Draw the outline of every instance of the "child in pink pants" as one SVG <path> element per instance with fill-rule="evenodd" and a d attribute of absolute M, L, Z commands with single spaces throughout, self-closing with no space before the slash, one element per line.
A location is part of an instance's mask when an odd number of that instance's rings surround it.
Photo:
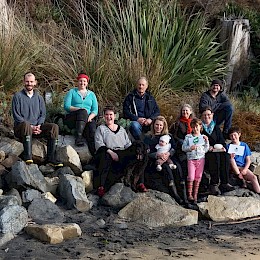
<path fill-rule="evenodd" d="M 187 189 L 188 195 L 188 200 L 191 201 L 197 202 L 198 191 L 204 168 L 205 162 L 205 154 L 209 148 L 209 144 L 208 137 L 204 135 L 201 135 L 202 127 L 202 120 L 195 118 L 190 123 L 192 130 L 192 134 L 186 135 L 182 146 L 182 150 L 187 153 L 188 167 Z"/>

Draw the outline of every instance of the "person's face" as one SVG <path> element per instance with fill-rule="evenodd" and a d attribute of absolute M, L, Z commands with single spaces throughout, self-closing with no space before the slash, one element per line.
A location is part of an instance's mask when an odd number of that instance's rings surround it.
<path fill-rule="evenodd" d="M 239 143 L 239 139 L 241 135 L 241 133 L 235 132 L 234 132 L 229 135 L 229 136 L 232 143 Z"/>
<path fill-rule="evenodd" d="M 26 75 L 24 79 L 24 84 L 27 91 L 29 91 L 33 90 L 37 83 L 36 79 L 35 81 L 35 76 L 33 75 Z"/>
<path fill-rule="evenodd" d="M 209 110 L 207 110 L 203 112 L 202 115 L 202 120 L 206 125 L 210 124 L 210 123 L 213 119 L 213 113 Z"/>
<path fill-rule="evenodd" d="M 161 146 L 165 146 L 167 143 L 165 141 L 161 140 L 159 140 L 159 145 Z"/>
<path fill-rule="evenodd" d="M 213 84 L 211 87 L 211 91 L 215 93 L 218 93 L 219 92 L 221 88 L 219 84 Z"/>
<path fill-rule="evenodd" d="M 137 84 L 137 87 L 136 88 L 138 93 L 142 96 L 144 95 L 148 87 L 147 81 L 144 79 L 140 79 Z"/>
<path fill-rule="evenodd" d="M 109 110 L 107 110 L 104 115 L 104 118 L 107 125 L 113 124 L 115 119 L 115 115 L 113 111 Z"/>
<path fill-rule="evenodd" d="M 199 134 L 201 131 L 202 126 L 198 124 L 196 124 L 192 129 L 195 134 Z"/>
<path fill-rule="evenodd" d="M 183 107 L 181 113 L 182 116 L 188 119 L 190 117 L 191 113 L 191 112 L 190 108 L 186 107 Z"/>
<path fill-rule="evenodd" d="M 161 134 L 161 132 L 162 132 L 164 127 L 164 123 L 162 121 L 158 120 L 156 120 L 154 124 L 154 130 L 155 134 Z"/>
<path fill-rule="evenodd" d="M 80 78 L 78 81 L 78 88 L 81 89 L 86 89 L 88 85 L 88 80 L 85 78 Z"/>

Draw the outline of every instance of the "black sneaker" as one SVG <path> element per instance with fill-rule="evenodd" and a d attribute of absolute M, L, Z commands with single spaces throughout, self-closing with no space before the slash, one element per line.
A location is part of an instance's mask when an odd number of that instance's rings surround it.
<path fill-rule="evenodd" d="M 212 195 L 213 195 L 217 196 L 221 194 L 220 189 L 219 191 L 218 185 L 210 185 L 209 189 L 209 193 Z"/>

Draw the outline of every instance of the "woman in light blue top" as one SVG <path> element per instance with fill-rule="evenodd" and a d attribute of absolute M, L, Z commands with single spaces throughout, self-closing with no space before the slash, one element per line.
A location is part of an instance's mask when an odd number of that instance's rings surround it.
<path fill-rule="evenodd" d="M 77 78 L 78 82 L 78 87 L 70 90 L 66 95 L 64 101 L 64 108 L 67 113 L 65 119 L 65 124 L 71 129 L 76 128 L 76 135 L 75 144 L 78 146 L 84 146 L 84 139 L 86 138 L 89 150 L 92 155 L 94 155 L 95 151 L 94 137 L 96 128 L 96 122 L 95 118 L 98 114 L 98 104 L 96 96 L 93 92 L 87 89 L 89 78 L 86 74 L 80 73 Z"/>

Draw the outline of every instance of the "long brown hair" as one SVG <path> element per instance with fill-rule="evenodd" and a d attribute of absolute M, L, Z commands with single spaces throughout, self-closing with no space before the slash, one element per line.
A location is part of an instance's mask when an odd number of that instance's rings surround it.
<path fill-rule="evenodd" d="M 154 126 L 154 125 L 157 120 L 163 122 L 163 129 L 161 133 L 163 135 L 165 135 L 169 133 L 168 126 L 168 124 L 164 116 L 157 116 L 153 121 L 152 123 L 151 132 L 152 135 L 155 135 Z"/>

